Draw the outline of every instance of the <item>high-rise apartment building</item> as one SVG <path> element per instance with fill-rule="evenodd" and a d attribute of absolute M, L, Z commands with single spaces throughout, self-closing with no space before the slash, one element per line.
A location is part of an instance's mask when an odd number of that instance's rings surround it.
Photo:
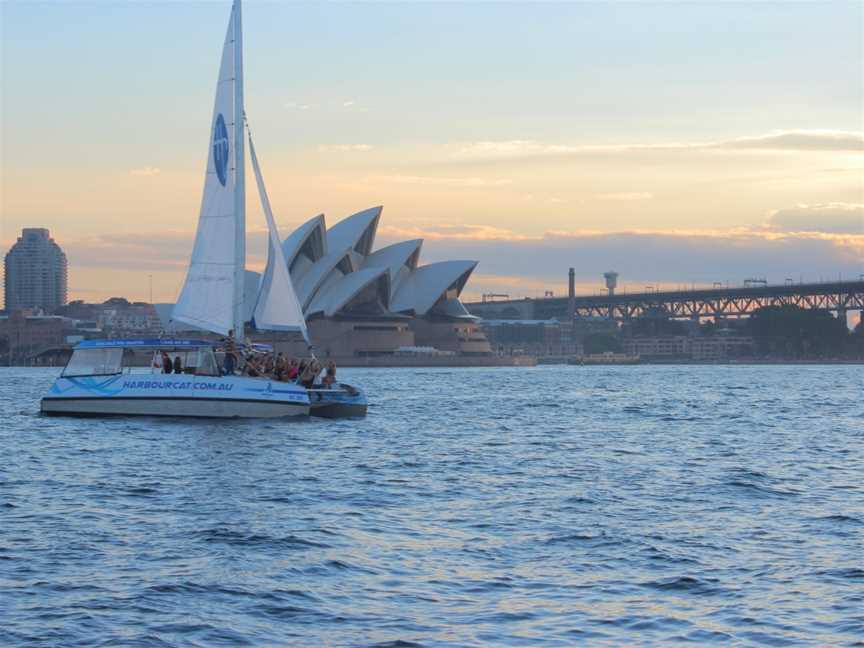
<path fill-rule="evenodd" d="M 22 234 L 6 255 L 5 260 L 5 306 L 6 310 L 25 308 L 42 308 L 50 312 L 67 302 L 67 259 L 61 248 L 50 238 L 48 229 L 38 228 L 23 228 Z"/>

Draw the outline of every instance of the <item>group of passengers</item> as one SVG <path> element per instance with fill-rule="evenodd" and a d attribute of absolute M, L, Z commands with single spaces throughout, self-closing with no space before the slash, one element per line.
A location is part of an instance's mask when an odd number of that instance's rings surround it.
<path fill-rule="evenodd" d="M 282 382 L 295 382 L 309 389 L 318 384 L 330 389 L 336 383 L 336 367 L 334 362 L 330 361 L 323 367 L 315 357 L 308 360 L 289 358 L 281 352 L 277 353 L 272 352 L 261 354 L 248 352 L 244 355 L 240 354 L 230 332 L 228 337 L 222 340 L 224 352 L 223 375 L 233 375 L 238 372 L 242 375 L 267 378 Z"/>
<path fill-rule="evenodd" d="M 161 365 L 163 374 L 184 374 L 183 370 L 182 361 L 179 355 L 175 356 L 173 362 L 167 352 L 163 350 L 161 353 Z"/>
<path fill-rule="evenodd" d="M 324 367 L 315 357 L 309 360 L 290 358 L 281 352 L 277 353 L 270 352 L 263 354 L 247 354 L 244 358 L 240 373 L 252 377 L 263 377 L 282 382 L 295 382 L 309 389 L 319 384 L 325 388 L 330 388 L 336 383 L 336 367 L 334 361 L 329 361 Z M 225 363 L 223 367 L 227 375 L 233 363 Z"/>
<path fill-rule="evenodd" d="M 238 373 L 245 376 L 266 378 L 282 382 L 295 382 L 309 389 L 316 387 L 332 388 L 336 382 L 336 365 L 331 359 L 324 366 L 314 357 L 309 360 L 290 358 L 281 352 L 256 353 L 249 351 L 244 354 L 239 353 L 233 338 L 229 337 L 222 340 L 224 355 L 222 375 L 234 375 Z M 183 362 L 179 354 L 172 360 L 166 350 L 161 350 L 159 363 L 154 360 L 154 367 L 161 367 L 163 374 L 184 374 Z"/>

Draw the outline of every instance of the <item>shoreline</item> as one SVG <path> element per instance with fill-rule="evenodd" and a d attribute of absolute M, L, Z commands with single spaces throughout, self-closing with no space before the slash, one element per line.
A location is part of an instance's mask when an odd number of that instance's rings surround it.
<path fill-rule="evenodd" d="M 337 367 L 349 368 L 479 368 L 517 367 L 526 368 L 541 366 L 610 367 L 684 366 L 864 366 L 864 359 L 848 360 L 761 360 L 757 359 L 728 361 L 677 360 L 663 361 L 617 362 L 588 362 L 584 363 L 561 361 L 546 361 L 542 358 L 521 356 L 512 358 L 508 357 L 478 358 L 405 358 L 395 363 L 392 358 L 328 358 L 336 363 Z M 36 365 L 2 364 L 1 368 L 48 368 L 61 369 L 64 365 Z"/>

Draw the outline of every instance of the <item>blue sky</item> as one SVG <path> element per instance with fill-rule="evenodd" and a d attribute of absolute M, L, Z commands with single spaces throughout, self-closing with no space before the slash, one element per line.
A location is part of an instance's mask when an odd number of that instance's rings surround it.
<path fill-rule="evenodd" d="M 807 232 L 784 231 L 783 237 L 843 236 L 837 258 L 802 259 L 803 272 L 817 274 L 834 265 L 853 273 L 864 234 L 861 142 L 864 137 L 864 6 L 860 3 L 289 3 L 245 1 L 246 104 L 278 220 L 284 231 L 323 210 L 331 222 L 373 204 L 385 204 L 383 236 L 397 237 L 403 230 L 431 234 L 423 252 L 438 258 L 464 248 L 465 237 L 483 240 L 483 250 L 554 235 L 637 233 L 715 235 L 728 246 L 729 232 L 744 233 L 770 249 L 779 235 L 775 213 L 804 209 Z M 88 266 L 86 249 L 107 245 L 97 237 L 144 235 L 191 246 L 201 189 L 218 58 L 230 8 L 229 2 L 5 2 L 0 7 L 2 54 L 0 243 L 9 244 L 22 226 L 44 225 L 70 247 L 76 287 L 95 292 L 103 268 Z M 158 272 L 153 285 L 168 298 L 178 289 L 182 271 L 171 265 Z M 558 281 L 558 270 L 538 260 L 531 287 Z M 117 282 L 131 280 L 138 271 L 117 255 Z M 636 283 L 662 280 L 649 257 Z M 497 269 L 488 282 L 514 283 L 513 277 Z M 798 140 L 763 139 L 779 133 L 795 133 Z M 578 270 L 586 278 L 598 273 L 593 266 Z"/>
<path fill-rule="evenodd" d="M 373 140 L 381 145 L 459 140 L 531 138 L 588 142 L 661 141 L 670 138 L 722 138 L 777 129 L 861 129 L 862 4 L 858 3 L 585 3 L 477 4 L 262 3 L 246 0 L 245 10 L 247 106 L 260 129 L 284 144 L 318 145 L 323 138 Z M 208 103 L 228 5 L 221 2 L 95 2 L 85 3 L 7 2 L 3 3 L 4 117 L 26 132 L 43 125 L 45 117 L 78 127 L 65 129 L 61 141 L 98 141 L 98 126 L 144 120 L 139 142 L 152 138 L 154 128 L 167 135 L 159 143 L 191 156 L 181 130 L 196 121 L 209 126 L 200 106 Z M 359 108 L 348 119 L 333 120 L 331 115 L 351 100 Z M 304 115 L 284 112 L 289 101 L 318 108 Z"/>

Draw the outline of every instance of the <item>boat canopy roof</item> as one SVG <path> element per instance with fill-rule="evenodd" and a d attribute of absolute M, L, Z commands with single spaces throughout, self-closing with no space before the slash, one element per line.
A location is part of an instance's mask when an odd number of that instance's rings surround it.
<path fill-rule="evenodd" d="M 219 345 L 219 341 L 196 339 L 175 339 L 167 338 L 161 339 L 155 338 L 153 339 L 111 339 L 85 340 L 78 343 L 74 349 L 124 348 L 190 349 L 203 348 L 211 348 Z"/>
<path fill-rule="evenodd" d="M 152 339 L 109 339 L 87 340 L 79 342 L 73 349 L 94 349 L 123 348 L 173 350 L 185 350 L 207 348 L 215 348 L 223 346 L 223 342 L 218 340 L 157 338 Z M 253 343 L 251 344 L 241 344 L 236 347 L 242 350 L 263 353 L 272 352 L 274 349 L 272 345 L 264 343 Z"/>

